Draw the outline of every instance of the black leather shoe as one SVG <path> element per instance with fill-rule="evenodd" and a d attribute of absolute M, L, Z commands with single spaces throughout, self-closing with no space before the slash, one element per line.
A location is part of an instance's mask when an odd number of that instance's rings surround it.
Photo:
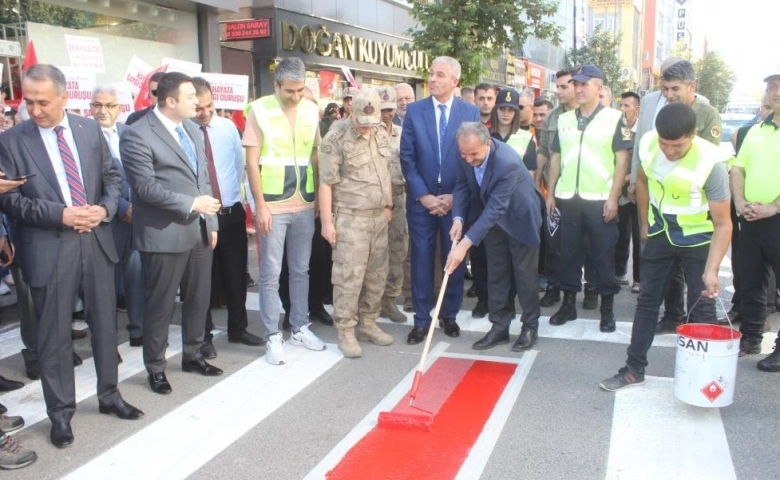
<path fill-rule="evenodd" d="M 50 436 L 52 444 L 59 448 L 64 448 L 69 446 L 73 443 L 74 439 L 73 433 L 69 421 L 53 421 Z"/>
<path fill-rule="evenodd" d="M 314 310 L 309 312 L 310 319 L 316 320 L 324 325 L 329 326 L 333 326 L 333 320 L 331 315 L 324 309 L 320 309 Z"/>
<path fill-rule="evenodd" d="M 407 345 L 415 345 L 420 343 L 424 341 L 427 333 L 427 329 L 422 327 L 414 326 L 407 336 Z"/>
<path fill-rule="evenodd" d="M 138 336 L 140 337 L 130 337 L 129 340 L 129 345 L 132 347 L 142 347 L 143 345 L 143 336 Z"/>
<path fill-rule="evenodd" d="M 242 330 L 238 335 L 234 336 L 229 336 L 228 339 L 229 343 L 239 343 L 250 346 L 261 346 L 266 343 L 263 339 L 257 336 L 252 334 L 245 330 Z M 203 356 L 206 358 L 211 358 L 207 357 Z"/>
<path fill-rule="evenodd" d="M 460 328 L 455 319 L 451 318 L 445 318 L 440 320 L 440 327 L 442 327 L 444 331 L 445 335 L 455 338 L 460 336 Z"/>
<path fill-rule="evenodd" d="M 102 414 L 115 414 L 118 418 L 126 420 L 136 420 L 145 414 L 144 412 L 131 405 L 120 398 L 119 401 L 111 405 L 99 405 L 99 412 Z"/>
<path fill-rule="evenodd" d="M 25 385 L 21 382 L 8 379 L 0 375 L 0 391 L 4 391 L 3 392 L 15 390 L 22 388 Z"/>
<path fill-rule="evenodd" d="M 613 314 L 611 312 L 607 314 L 602 314 L 600 322 L 600 331 L 606 333 L 611 333 L 616 331 L 616 320 Z"/>
<path fill-rule="evenodd" d="M 530 348 L 536 343 L 538 336 L 537 330 L 529 328 L 522 328 L 520 334 L 520 335 L 512 347 L 512 351 L 519 352 Z"/>
<path fill-rule="evenodd" d="M 472 345 L 472 349 L 477 350 L 486 350 L 498 345 L 509 343 L 509 335 L 508 328 L 500 327 L 502 326 L 493 325 L 488 333 L 481 339 L 477 341 Z"/>
<path fill-rule="evenodd" d="M 776 347 L 774 351 L 769 355 L 765 358 L 757 363 L 757 369 L 767 372 L 780 372 L 780 348 Z"/>
<path fill-rule="evenodd" d="M 477 296 L 477 288 L 475 284 L 472 284 L 470 288 L 467 290 L 466 294 L 467 298 L 476 298 Z"/>
<path fill-rule="evenodd" d="M 154 392 L 159 394 L 166 395 L 171 393 L 172 391 L 171 385 L 168 382 L 164 372 L 160 373 L 153 373 L 148 375 L 148 381 L 151 388 Z"/>
<path fill-rule="evenodd" d="M 489 312 L 487 304 L 487 301 L 480 299 L 477 303 L 475 307 L 472 311 L 472 318 L 484 318 Z"/>
<path fill-rule="evenodd" d="M 74 366 L 79 366 L 83 364 L 83 360 L 82 359 L 79 355 L 74 352 L 73 353 L 73 360 Z"/>
<path fill-rule="evenodd" d="M 197 358 L 192 360 L 182 362 L 182 370 L 185 372 L 191 372 L 198 373 L 204 376 L 218 376 L 223 374 L 222 370 L 214 366 L 209 364 L 202 358 Z"/>
<path fill-rule="evenodd" d="M 217 352 L 212 342 L 213 336 L 211 335 L 206 335 L 202 344 L 200 348 L 200 352 L 203 358 L 208 359 L 212 359 L 217 358 Z"/>
<path fill-rule="evenodd" d="M 592 287 L 588 284 L 586 284 L 584 290 L 584 296 L 582 304 L 582 308 L 586 310 L 593 310 L 599 308 L 599 296 L 594 287 Z"/>
<path fill-rule="evenodd" d="M 559 288 L 548 285 L 546 288 L 545 294 L 543 296 L 540 300 L 540 307 L 550 307 L 561 301 L 561 292 Z"/>

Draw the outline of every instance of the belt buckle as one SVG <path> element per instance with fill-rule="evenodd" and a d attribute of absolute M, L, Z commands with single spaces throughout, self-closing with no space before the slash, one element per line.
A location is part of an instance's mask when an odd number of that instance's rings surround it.
<path fill-rule="evenodd" d="M 225 207 L 221 208 L 218 212 L 218 215 L 229 215 L 231 212 L 232 206 L 230 207 Z"/>

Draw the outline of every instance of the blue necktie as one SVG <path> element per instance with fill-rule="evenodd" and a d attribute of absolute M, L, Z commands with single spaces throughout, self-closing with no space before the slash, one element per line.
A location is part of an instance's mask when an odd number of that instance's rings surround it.
<path fill-rule="evenodd" d="M 444 140 L 447 127 L 447 114 L 446 116 L 447 109 L 447 105 L 439 105 L 438 107 L 441 113 L 439 121 L 439 128 L 440 158 L 440 163 L 441 165 L 441 160 L 444 150 Z"/>
<path fill-rule="evenodd" d="M 175 129 L 179 137 L 181 147 L 185 153 L 189 160 L 193 170 L 197 175 L 197 156 L 195 152 L 191 141 L 189 137 L 186 133 L 181 125 L 178 125 Z"/>

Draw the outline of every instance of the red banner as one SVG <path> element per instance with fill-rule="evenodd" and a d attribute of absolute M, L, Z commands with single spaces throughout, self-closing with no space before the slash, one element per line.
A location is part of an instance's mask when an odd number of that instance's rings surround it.
<path fill-rule="evenodd" d="M 545 89 L 546 77 L 546 70 L 545 68 L 532 63 L 526 61 L 526 83 L 528 87 L 532 88 L 541 89 Z"/>

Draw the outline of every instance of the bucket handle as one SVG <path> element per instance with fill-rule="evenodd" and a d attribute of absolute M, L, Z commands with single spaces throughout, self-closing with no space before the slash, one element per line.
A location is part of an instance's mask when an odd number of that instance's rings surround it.
<path fill-rule="evenodd" d="M 731 340 L 734 341 L 734 336 L 733 331 L 734 333 L 733 325 L 728 315 L 728 311 L 726 310 L 724 305 L 719 295 L 715 299 L 717 300 L 716 305 L 716 318 L 717 316 L 717 307 L 719 304 L 725 315 L 727 320 L 731 331 Z M 703 297 L 703 295 L 700 295 L 692 307 L 688 309 L 688 313 L 686 316 L 686 324 L 690 323 L 689 322 L 691 313 L 696 306 Z"/>

